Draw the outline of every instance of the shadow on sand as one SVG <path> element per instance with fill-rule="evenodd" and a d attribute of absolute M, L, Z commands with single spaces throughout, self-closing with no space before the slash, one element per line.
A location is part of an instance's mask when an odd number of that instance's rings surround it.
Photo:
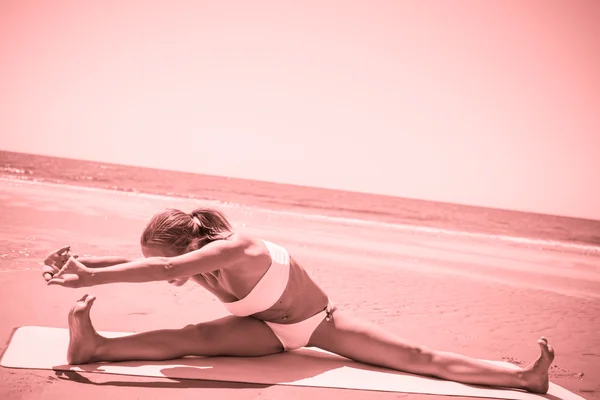
<path fill-rule="evenodd" d="M 301 349 L 295 351 L 259 357 L 188 357 L 176 360 L 158 361 L 134 361 L 110 363 L 98 363 L 75 366 L 67 365 L 54 366 L 57 377 L 83 383 L 98 385 L 164 387 L 205 388 L 209 387 L 238 388 L 265 388 L 273 385 L 290 383 L 308 379 L 345 366 L 352 363 L 353 368 L 374 371 L 389 371 L 352 362 L 339 356 L 308 349 Z M 131 381 L 96 383 L 81 374 L 94 373 L 140 376 L 146 378 L 165 378 L 170 381 L 136 382 Z"/>

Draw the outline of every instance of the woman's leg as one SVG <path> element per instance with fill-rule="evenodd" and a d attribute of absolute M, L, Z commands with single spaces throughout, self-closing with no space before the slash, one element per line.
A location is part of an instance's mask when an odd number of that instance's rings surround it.
<path fill-rule="evenodd" d="M 438 351 L 411 344 L 377 326 L 355 318 L 340 310 L 336 310 L 331 321 L 323 321 L 311 337 L 309 345 L 323 349 L 357 361 L 421 375 L 432 376 L 457 382 L 509 388 L 516 388 L 545 394 L 548 389 L 548 370 L 554 358 L 554 352 L 545 339 L 539 340 L 541 355 L 536 362 L 524 369 L 514 369 L 496 365 L 455 353 Z"/>
<path fill-rule="evenodd" d="M 185 356 L 258 356 L 271 354 L 283 351 L 282 345 L 267 325 L 261 321 L 249 317 L 245 318 L 230 316 L 214 321 L 192 325 L 179 329 L 170 329 L 151 331 L 118 338 L 104 338 L 95 331 L 90 318 L 90 310 L 95 298 L 86 295 L 75 304 L 69 314 L 70 341 L 67 358 L 69 364 L 82 364 L 106 361 L 159 360 L 175 359 Z"/>

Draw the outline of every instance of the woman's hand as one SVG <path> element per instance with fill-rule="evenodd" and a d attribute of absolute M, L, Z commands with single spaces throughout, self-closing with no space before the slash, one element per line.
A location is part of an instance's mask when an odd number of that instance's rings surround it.
<path fill-rule="evenodd" d="M 62 268 L 48 281 L 48 285 L 58 285 L 71 288 L 79 288 L 88 286 L 92 286 L 91 282 L 92 270 L 88 268 L 73 257 L 70 257 Z"/>
<path fill-rule="evenodd" d="M 61 248 L 52 252 L 46 257 L 44 261 L 44 265 L 42 268 L 42 273 L 45 280 L 48 281 L 53 278 L 54 275 L 60 271 L 71 256 L 69 253 L 70 251 L 70 246 L 65 246 Z M 74 259 L 78 257 L 77 255 L 73 255 Z"/>

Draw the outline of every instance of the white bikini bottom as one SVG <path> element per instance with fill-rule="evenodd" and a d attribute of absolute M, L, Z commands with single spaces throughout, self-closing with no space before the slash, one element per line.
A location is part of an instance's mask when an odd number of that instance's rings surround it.
<path fill-rule="evenodd" d="M 330 320 L 334 311 L 333 305 L 330 302 L 325 309 L 317 314 L 305 320 L 291 324 L 282 324 L 264 321 L 270 328 L 280 341 L 283 346 L 285 351 L 298 349 L 307 345 L 312 335 L 323 320 Z"/>

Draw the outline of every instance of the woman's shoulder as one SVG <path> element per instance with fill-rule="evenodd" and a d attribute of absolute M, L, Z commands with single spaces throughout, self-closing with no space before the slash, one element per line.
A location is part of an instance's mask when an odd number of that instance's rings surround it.
<path fill-rule="evenodd" d="M 233 245 L 244 250 L 244 253 L 248 256 L 252 257 L 268 255 L 268 252 L 266 248 L 263 240 L 247 234 L 243 233 L 238 233 L 236 232 L 231 235 L 225 240 L 229 241 Z"/>

